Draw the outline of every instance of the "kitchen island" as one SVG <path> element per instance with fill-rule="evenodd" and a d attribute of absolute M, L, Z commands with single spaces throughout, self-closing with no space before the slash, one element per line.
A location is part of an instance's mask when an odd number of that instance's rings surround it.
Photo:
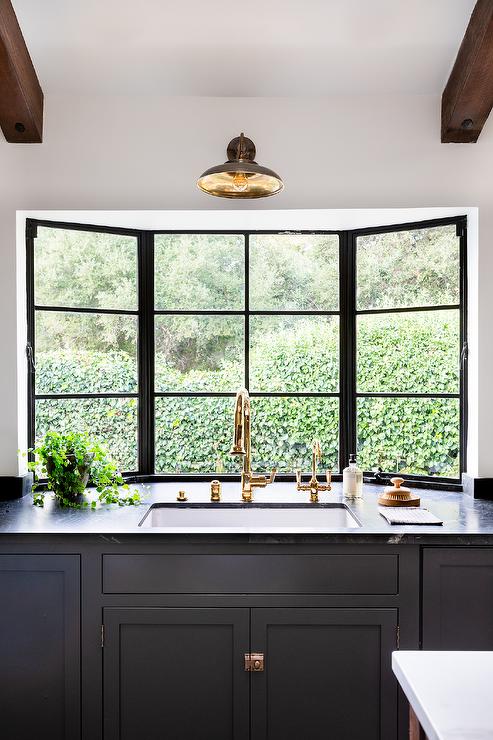
<path fill-rule="evenodd" d="M 493 679 L 493 652 L 435 651 L 402 651 L 392 655 L 393 670 L 409 702 L 410 710 L 410 740 L 420 740 L 424 737 L 428 740 L 489 740 L 493 737 L 493 710 L 491 704 L 491 687 Z"/>

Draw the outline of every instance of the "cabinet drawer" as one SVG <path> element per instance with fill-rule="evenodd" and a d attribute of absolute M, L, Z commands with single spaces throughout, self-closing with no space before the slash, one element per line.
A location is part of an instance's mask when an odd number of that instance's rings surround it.
<path fill-rule="evenodd" d="M 398 556 L 394 554 L 347 554 L 339 555 L 283 554 L 279 555 L 247 554 L 180 555 L 174 554 L 105 554 L 103 558 L 103 593 L 176 593 L 215 593 L 236 594 L 240 593 L 273 594 L 394 594 L 398 593 Z"/>

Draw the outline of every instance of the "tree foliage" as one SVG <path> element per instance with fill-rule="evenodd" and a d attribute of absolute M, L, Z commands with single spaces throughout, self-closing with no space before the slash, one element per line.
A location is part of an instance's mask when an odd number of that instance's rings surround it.
<path fill-rule="evenodd" d="M 359 392 L 426 393 L 459 393 L 459 335 L 458 310 L 358 316 L 357 371 Z M 130 315 L 41 312 L 36 313 L 36 389 L 38 393 L 104 392 L 133 393 L 137 392 L 137 319 Z M 457 304 L 459 300 L 459 250 L 454 226 L 365 236 L 357 238 L 357 303 L 359 309 Z M 37 305 L 125 309 L 137 309 L 137 243 L 134 237 L 40 227 L 36 244 L 35 292 Z M 358 453 L 363 467 L 458 476 L 459 412 L 457 399 L 358 398 Z M 339 392 L 339 332 L 337 316 L 251 316 L 250 321 L 250 390 L 266 392 Z M 187 235 L 165 234 L 155 236 L 155 308 L 175 311 L 244 310 L 244 243 L 242 235 Z M 337 235 L 250 235 L 250 309 L 255 310 L 339 310 L 339 244 Z M 155 323 L 155 390 L 233 392 L 244 383 L 244 320 L 242 316 L 159 315 Z M 239 461 L 229 456 L 233 401 L 227 398 L 191 399 L 165 397 L 156 399 L 156 470 L 170 472 L 237 470 Z M 264 469 L 275 465 L 283 471 L 307 462 L 312 437 L 320 437 L 327 467 L 338 461 L 339 400 L 330 398 L 253 398 L 253 437 L 255 466 Z M 38 436 L 50 429 L 62 432 L 88 430 L 107 444 L 124 470 L 134 470 L 137 465 L 137 399 L 118 399 L 38 400 L 36 412 Z"/>

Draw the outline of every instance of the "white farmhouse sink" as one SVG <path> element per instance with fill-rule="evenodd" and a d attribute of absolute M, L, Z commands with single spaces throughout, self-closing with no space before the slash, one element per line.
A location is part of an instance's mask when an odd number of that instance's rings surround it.
<path fill-rule="evenodd" d="M 305 503 L 267 503 L 158 503 L 150 507 L 139 525 L 145 528 L 177 528 L 189 530 L 260 531 L 267 532 L 325 531 L 337 529 L 359 528 L 361 525 L 355 516 L 344 503 L 321 503 L 317 504 Z"/>

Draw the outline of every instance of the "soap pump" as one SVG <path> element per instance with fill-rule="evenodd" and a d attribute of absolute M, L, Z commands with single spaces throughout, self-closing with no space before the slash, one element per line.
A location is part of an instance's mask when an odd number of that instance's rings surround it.
<path fill-rule="evenodd" d="M 358 468 L 355 454 L 354 453 L 350 455 L 349 464 L 343 471 L 343 496 L 353 499 L 362 497 L 363 471 Z"/>

